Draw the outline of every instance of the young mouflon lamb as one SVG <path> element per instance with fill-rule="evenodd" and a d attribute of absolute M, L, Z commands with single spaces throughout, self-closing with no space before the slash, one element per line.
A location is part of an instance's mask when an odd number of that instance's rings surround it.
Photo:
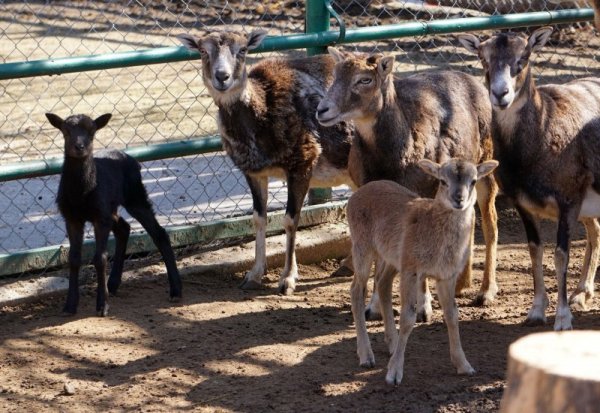
<path fill-rule="evenodd" d="M 79 298 L 79 284 L 78 275 L 81 264 L 81 254 L 84 232 L 84 226 L 87 220 L 93 224 L 96 243 L 96 250 L 93 261 L 97 274 L 97 296 L 96 309 L 99 316 L 107 316 L 108 310 L 107 293 L 115 294 L 120 284 L 130 227 L 126 221 L 118 215 L 118 208 L 121 204 L 131 215 L 139 221 L 155 243 L 162 255 L 166 265 L 170 287 L 170 298 L 175 299 L 181 297 L 181 281 L 168 235 L 156 220 L 154 213 L 141 177 L 139 163 L 129 155 L 116 150 L 108 150 L 93 154 L 93 142 L 96 131 L 106 126 L 112 114 L 104 114 L 94 120 L 85 115 L 72 115 L 64 120 L 55 114 L 47 113 L 46 117 L 52 125 L 61 131 L 64 137 L 64 162 L 58 190 L 57 201 L 58 207 L 65 221 L 70 246 L 69 255 L 69 266 L 70 270 L 68 296 L 63 310 L 68 313 L 76 314 Z M 114 234 L 116 243 L 113 265 L 107 285 L 106 278 L 107 254 L 107 242 L 111 229 Z"/>
<path fill-rule="evenodd" d="M 436 288 L 448 330 L 451 359 L 460 374 L 473 374 L 474 370 L 466 359 L 460 341 L 458 326 L 458 313 L 454 296 L 457 277 L 464 268 L 470 253 L 470 240 L 474 218 L 474 205 L 477 199 L 475 184 L 494 170 L 499 162 L 491 160 L 476 165 L 467 161 L 453 158 L 441 165 L 428 160 L 420 160 L 417 165 L 428 174 L 439 180 L 438 189 L 434 199 L 422 198 L 391 180 L 373 181 L 359 188 L 347 203 L 348 219 L 352 241 L 352 254 L 355 273 L 351 289 L 352 308 L 357 334 L 357 352 L 361 366 L 372 367 L 375 362 L 366 327 L 364 295 L 372 263 L 377 261 L 393 266 L 400 274 L 401 295 L 400 336 L 395 330 L 390 291 L 395 272 L 391 272 L 378 279 L 378 287 L 384 319 L 385 339 L 391 353 L 386 380 L 389 384 L 399 384 L 402 379 L 406 343 L 416 321 L 417 291 L 425 277 L 436 279 Z"/>
<path fill-rule="evenodd" d="M 284 224 L 287 237 L 285 264 L 279 283 L 279 292 L 289 295 L 294 291 L 298 274 L 295 253 L 296 232 L 304 199 L 310 186 L 333 186 L 352 183 L 347 169 L 352 133 L 352 129 L 344 123 L 331 127 L 323 127 L 315 119 L 316 108 L 331 81 L 334 62 L 330 56 L 319 56 L 291 59 L 274 58 L 262 60 L 247 71 L 246 64 L 246 52 L 258 47 L 267 33 L 257 29 L 248 35 L 232 32 L 212 33 L 199 38 L 184 34 L 177 37 L 189 49 L 200 52 L 204 85 L 218 107 L 218 123 L 224 149 L 245 177 L 252 195 L 256 234 L 255 263 L 242 282 L 241 289 L 252 289 L 260 287 L 266 270 L 265 240 L 267 219 L 268 181 L 269 177 L 285 180 L 289 189 Z"/>

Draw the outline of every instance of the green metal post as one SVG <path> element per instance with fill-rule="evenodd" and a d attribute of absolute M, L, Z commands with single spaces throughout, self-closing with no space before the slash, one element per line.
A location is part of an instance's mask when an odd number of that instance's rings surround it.
<path fill-rule="evenodd" d="M 325 0 L 306 0 L 305 23 L 305 34 L 324 32 L 329 31 L 330 25 L 330 16 L 329 12 L 325 6 Z M 313 205 L 327 202 L 331 200 L 332 192 L 331 188 L 314 188 L 309 191 L 309 196 L 308 201 L 310 205 Z M 311 56 L 328 52 L 327 48 L 322 46 L 320 47 L 307 47 L 307 55 Z"/>

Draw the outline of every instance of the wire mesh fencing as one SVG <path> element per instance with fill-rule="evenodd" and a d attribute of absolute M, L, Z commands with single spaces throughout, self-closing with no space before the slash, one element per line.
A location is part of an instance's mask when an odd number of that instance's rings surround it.
<path fill-rule="evenodd" d="M 108 112 L 114 114 L 108 127 L 98 132 L 95 148 L 123 148 L 181 140 L 218 134 L 215 119 L 216 108 L 203 86 L 198 61 L 182 62 L 0 81 L 0 165 L 62 156 L 62 135 L 47 123 L 44 113 L 53 112 L 64 117 L 74 113 L 85 113 L 95 117 Z M 303 33 L 306 2 L 302 1 L 187 0 L 139 1 L 0 1 L 0 29 L 3 41 L 1 63 L 112 53 L 179 45 L 175 38 L 178 33 L 190 32 L 200 36 L 216 30 L 233 29 L 249 32 L 256 28 L 267 29 L 271 36 Z M 152 161 L 143 163 L 143 177 L 160 222 L 165 226 L 191 224 L 245 214 L 251 212 L 251 199 L 244 178 L 222 152 Z M 65 243 L 65 230 L 54 201 L 58 184 L 58 175 L 0 183 L 0 254 Z M 550 10 L 588 6 L 585 2 L 460 0 L 412 1 L 336 0 L 332 3 L 349 28 L 375 26 L 406 22 Z M 414 37 L 346 45 L 349 50 L 391 53 L 396 56 L 396 70 L 404 74 L 433 69 L 457 69 L 481 75 L 481 68 L 476 58 L 459 47 L 454 35 Z M 590 23 L 560 25 L 550 44 L 536 59 L 535 72 L 539 82 L 563 82 L 573 78 L 598 74 L 596 51 L 600 42 Z M 270 185 L 269 209 L 279 209 L 285 203 L 286 189 L 284 183 L 273 181 Z M 337 197 L 347 196 L 347 191 L 342 188 L 334 192 Z M 249 64 L 266 55 L 251 55 Z M 140 231 L 134 222 L 133 231 Z"/>

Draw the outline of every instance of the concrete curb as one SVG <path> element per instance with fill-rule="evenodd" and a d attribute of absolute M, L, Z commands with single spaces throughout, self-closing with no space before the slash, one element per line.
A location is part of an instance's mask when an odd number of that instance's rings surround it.
<path fill-rule="evenodd" d="M 296 241 L 296 251 L 298 263 L 309 264 L 320 262 L 327 259 L 343 257 L 349 254 L 351 244 L 348 229 L 346 223 L 327 223 L 298 231 Z M 214 251 L 210 251 L 179 259 L 178 266 L 183 279 L 191 278 L 199 274 L 208 274 L 216 276 L 223 276 L 251 269 L 254 262 L 254 241 L 245 244 L 233 246 Z M 17 280 L 0 285 L 0 307 L 20 304 L 37 300 L 48 295 L 66 294 L 68 287 L 68 278 L 61 276 L 43 276 L 34 278 Z M 285 233 L 267 238 L 267 256 L 268 268 L 283 267 L 285 252 Z M 148 273 L 148 267 L 142 267 L 123 273 L 123 283 L 140 280 L 153 280 L 154 276 L 142 275 Z M 164 267 L 161 261 L 156 265 L 156 271 L 151 272 L 164 275 Z"/>

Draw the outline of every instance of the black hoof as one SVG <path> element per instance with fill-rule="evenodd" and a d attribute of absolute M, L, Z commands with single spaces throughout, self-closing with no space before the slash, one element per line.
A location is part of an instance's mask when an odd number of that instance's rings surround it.
<path fill-rule="evenodd" d="M 370 310 L 372 309 L 366 309 L 365 312 L 365 319 L 368 321 L 378 321 L 383 319 L 382 315 L 373 311 Z"/>
<path fill-rule="evenodd" d="M 239 286 L 240 289 L 247 290 L 258 290 L 263 289 L 263 285 L 260 283 L 253 280 L 244 280 Z"/>
<path fill-rule="evenodd" d="M 416 321 L 422 323 L 428 323 L 431 321 L 432 317 L 432 315 L 425 312 L 418 312 L 417 314 Z"/>
<path fill-rule="evenodd" d="M 536 319 L 527 319 L 523 322 L 523 326 L 530 327 L 534 327 L 543 326 L 547 323 L 542 319 L 534 318 Z"/>
<path fill-rule="evenodd" d="M 353 270 L 345 266 L 340 266 L 338 269 L 331 274 L 331 277 L 349 277 L 354 275 L 354 274 Z"/>

